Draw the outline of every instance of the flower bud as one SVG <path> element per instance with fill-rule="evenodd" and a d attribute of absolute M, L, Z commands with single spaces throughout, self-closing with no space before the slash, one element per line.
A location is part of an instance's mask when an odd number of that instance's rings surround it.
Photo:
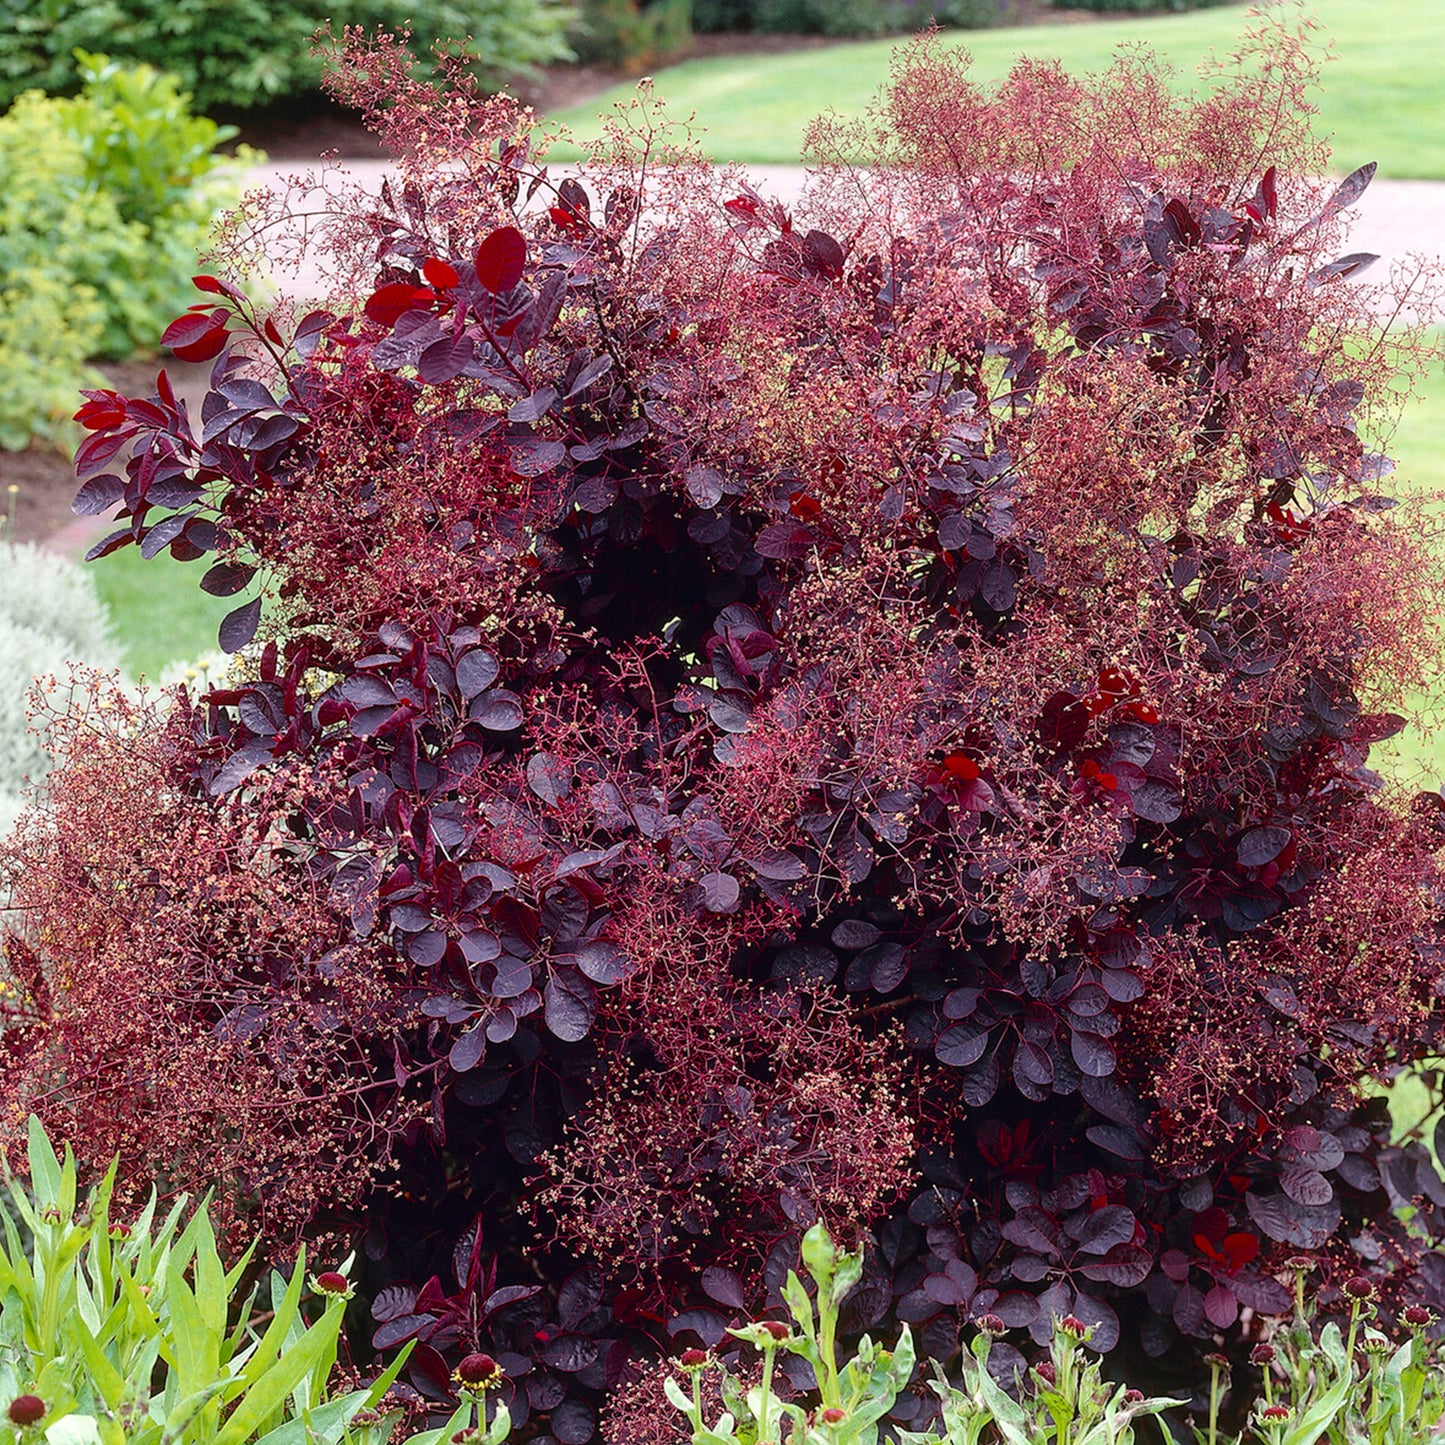
<path fill-rule="evenodd" d="M 1053 1385 L 1057 1383 L 1057 1372 L 1051 1360 L 1043 1359 L 1033 1366 L 1034 1371 L 1046 1384 Z"/>
<path fill-rule="evenodd" d="M 1266 1366 L 1272 1364 L 1277 1357 L 1277 1351 L 1273 1346 L 1262 1341 L 1253 1346 L 1249 1357 L 1251 1363 L 1260 1366 Z"/>
<path fill-rule="evenodd" d="M 1267 1406 L 1260 1411 L 1259 1418 L 1261 1422 L 1267 1425 L 1280 1425 L 1288 1421 L 1292 1417 L 1292 1412 L 1288 1407 L 1276 1404 Z"/>
<path fill-rule="evenodd" d="M 756 1322 L 759 1327 L 774 1340 L 780 1342 L 787 1340 L 791 1333 L 788 1327 L 779 1321 L 769 1320 L 761 1320 Z"/>
<path fill-rule="evenodd" d="M 350 1283 L 346 1276 L 338 1271 L 330 1270 L 321 1273 L 316 1277 L 314 1283 L 318 1292 L 330 1296 L 349 1296 L 351 1289 Z"/>
<path fill-rule="evenodd" d="M 1086 1341 L 1090 1332 L 1090 1327 L 1084 1322 L 1071 1314 L 1063 1317 L 1058 1324 L 1058 1330 L 1062 1334 L 1078 1341 Z"/>
<path fill-rule="evenodd" d="M 679 1358 L 679 1364 L 683 1370 L 693 1372 L 704 1368 L 708 1363 L 708 1355 L 706 1351 L 693 1348 L 684 1351 Z"/>
<path fill-rule="evenodd" d="M 992 1336 L 1000 1336 L 1007 1332 L 1007 1325 L 997 1314 L 987 1313 L 977 1318 L 976 1325 L 980 1332 Z"/>
<path fill-rule="evenodd" d="M 1298 1274 L 1305 1274 L 1315 1271 L 1318 1262 L 1311 1256 L 1295 1254 L 1288 1257 L 1284 1262 L 1287 1267 Z"/>
<path fill-rule="evenodd" d="M 503 1371 L 495 1359 L 486 1353 L 473 1353 L 464 1357 L 457 1366 L 453 1378 L 468 1389 L 476 1391 L 484 1391 L 495 1386 L 503 1378 Z"/>
<path fill-rule="evenodd" d="M 132 1233 L 130 1226 L 119 1222 L 113 1222 L 108 1225 L 108 1236 L 111 1241 L 120 1242 L 129 1239 Z"/>
<path fill-rule="evenodd" d="M 1125 1390 L 1123 1397 L 1123 1403 L 1127 1406 L 1136 1406 L 1143 1403 L 1145 1397 L 1142 1391 L 1132 1388 Z"/>
<path fill-rule="evenodd" d="M 1216 1351 L 1210 1351 L 1203 1356 L 1204 1362 L 1217 1370 L 1227 1371 L 1230 1367 L 1230 1360 L 1224 1355 Z"/>
<path fill-rule="evenodd" d="M 1343 1284 L 1344 1293 L 1351 1299 L 1359 1301 L 1367 1301 L 1373 1299 L 1375 1295 L 1375 1288 L 1372 1282 L 1364 1276 L 1357 1275 L 1349 1278 Z"/>
<path fill-rule="evenodd" d="M 1391 1349 L 1390 1341 L 1381 1333 L 1372 1330 L 1366 1332 L 1361 1344 L 1362 1348 L 1367 1354 L 1375 1356 L 1382 1356 Z"/>
<path fill-rule="evenodd" d="M 8 1408 L 8 1418 L 14 1424 L 21 1427 L 33 1425 L 40 1421 L 46 1413 L 47 1407 L 41 1398 L 32 1394 L 23 1394 L 13 1399 Z"/>
<path fill-rule="evenodd" d="M 819 1418 L 821 1423 L 832 1426 L 840 1425 L 846 1422 L 848 1418 L 848 1412 L 840 1407 L 827 1407 L 820 1413 Z"/>
<path fill-rule="evenodd" d="M 1403 1318 L 1406 1324 L 1416 1329 L 1426 1327 L 1433 1323 L 1436 1317 L 1430 1309 L 1422 1305 L 1416 1304 L 1405 1307 Z"/>

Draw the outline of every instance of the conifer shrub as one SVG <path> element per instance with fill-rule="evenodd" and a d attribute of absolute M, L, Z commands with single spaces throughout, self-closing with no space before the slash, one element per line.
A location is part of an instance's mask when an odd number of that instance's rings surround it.
<path fill-rule="evenodd" d="M 1201 1399 L 1218 1351 L 1249 1381 L 1247 1323 L 1289 1311 L 1302 1268 L 1321 1311 L 1345 1314 L 1358 1279 L 1389 1327 L 1401 1308 L 1445 1308 L 1440 1179 L 1422 1143 L 1396 1143 L 1372 1083 L 1441 1048 L 1440 801 L 1385 783 L 1368 762 L 1437 658 L 1438 587 L 1421 511 L 1394 507 L 1377 435 L 1422 351 L 1374 318 L 1422 307 L 1416 277 L 1369 289 L 1341 237 L 1371 168 L 1333 184 L 1307 123 L 1312 54 L 1301 36 L 1266 25 L 1203 97 L 1181 97 L 1143 54 L 1090 81 L 1026 61 L 993 93 L 927 40 L 903 50 L 872 120 L 813 128 L 818 175 L 795 212 L 701 161 L 645 98 L 619 118 L 581 180 L 546 172 L 511 101 L 483 98 L 454 64 L 440 100 L 397 44 L 349 36 L 332 86 L 366 107 L 402 172 L 380 195 L 345 198 L 318 232 L 336 283 L 324 309 L 261 311 L 230 274 L 197 278 L 203 299 L 165 335 L 179 357 L 215 361 L 211 396 L 194 418 L 162 380 L 151 399 L 88 392 L 78 511 L 122 510 L 96 556 L 129 545 L 206 563 L 201 586 L 239 600 L 221 629 L 239 671 L 202 695 L 57 719 L 71 761 L 13 846 L 2 1093 L 94 1155 L 149 1159 L 176 1186 L 218 1185 L 237 1229 L 359 1238 L 377 1357 L 411 1342 L 410 1387 L 445 1405 L 458 1357 L 483 1351 L 522 1439 L 585 1445 L 605 1399 L 660 1351 L 731 1348 L 728 1327 L 774 1308 L 807 1228 L 867 1247 L 840 1326 L 950 1359 L 968 1322 L 990 1316 L 992 1367 L 1017 1370 L 1067 1314 L 1130 1380 Z M 917 1429 L 938 1400 L 921 1378 L 892 1404 L 892 1420 Z M 277 218 L 251 213 L 230 236 L 238 262 Z"/>

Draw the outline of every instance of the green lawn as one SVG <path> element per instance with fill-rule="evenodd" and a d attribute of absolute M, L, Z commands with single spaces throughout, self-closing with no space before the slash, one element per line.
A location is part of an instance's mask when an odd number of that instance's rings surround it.
<path fill-rule="evenodd" d="M 1417 0 L 1313 0 L 1311 7 L 1339 56 L 1326 70 L 1319 122 L 1322 132 L 1338 134 L 1335 162 L 1342 171 L 1378 159 L 1382 177 L 1445 179 L 1445 42 L 1441 38 L 1442 6 Z M 861 114 L 886 76 L 895 41 L 875 41 L 776 55 L 694 60 L 658 72 L 655 89 L 680 119 L 695 112 L 709 156 L 761 165 L 797 162 L 807 121 L 824 110 Z M 1180 15 L 949 34 L 947 44 L 965 46 L 974 56 L 974 72 L 981 81 L 1000 78 L 1019 54 L 1058 58 L 1072 71 L 1105 67 L 1119 44 L 1146 38 L 1189 78 L 1206 52 L 1230 53 L 1245 23 L 1244 8 L 1234 5 Z M 583 137 L 597 134 L 599 112 L 632 94 L 631 86 L 620 86 L 601 97 L 551 116 Z M 558 160 L 577 153 L 557 151 Z"/>
<path fill-rule="evenodd" d="M 1398 493 L 1403 499 L 1415 495 L 1445 498 L 1445 372 L 1438 365 L 1425 380 L 1418 396 L 1405 406 L 1393 437 L 1382 439 L 1383 449 L 1398 461 Z M 1403 735 L 1371 753 L 1381 766 L 1423 788 L 1436 788 L 1445 782 L 1445 697 L 1428 698 L 1422 695 L 1416 702 L 1421 715 Z"/>
<path fill-rule="evenodd" d="M 89 566 L 123 649 L 122 665 L 131 676 L 146 675 L 152 682 L 172 663 L 187 662 L 218 650 L 217 631 L 221 618 L 242 599 L 218 599 L 200 591 L 199 583 L 204 571 L 204 563 L 178 563 L 165 553 L 150 561 L 143 560 L 135 547 L 128 547 Z"/>

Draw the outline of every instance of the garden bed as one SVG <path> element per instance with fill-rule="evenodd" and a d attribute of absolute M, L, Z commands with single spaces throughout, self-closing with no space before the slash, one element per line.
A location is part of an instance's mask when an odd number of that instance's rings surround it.
<path fill-rule="evenodd" d="M 76 546 L 98 525 L 95 519 L 77 520 L 70 507 L 77 485 L 73 463 L 64 453 L 52 447 L 34 446 L 23 452 L 0 451 L 0 515 L 8 514 L 10 502 L 8 487 L 17 486 L 12 536 L 23 541 L 45 541 L 72 527 L 77 527 Z M 156 372 L 164 365 L 181 396 L 192 394 L 197 398 L 203 393 L 210 366 L 187 364 L 170 357 L 101 364 L 97 369 L 107 385 L 127 395 L 148 395 L 154 387 Z"/>

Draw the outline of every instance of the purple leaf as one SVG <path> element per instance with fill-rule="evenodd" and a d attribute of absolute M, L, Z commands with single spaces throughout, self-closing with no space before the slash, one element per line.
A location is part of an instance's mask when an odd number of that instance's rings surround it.
<path fill-rule="evenodd" d="M 1078 1246 L 1085 1253 L 1103 1256 L 1117 1245 L 1131 1243 L 1135 1232 L 1135 1217 L 1128 1208 L 1118 1205 L 1107 1205 L 1089 1214 L 1078 1236 Z"/>
<path fill-rule="evenodd" d="M 814 547 L 814 536 L 808 528 L 794 521 L 783 521 L 767 525 L 759 533 L 753 545 L 760 556 L 778 560 L 795 560 L 808 556 Z"/>
<path fill-rule="evenodd" d="M 431 1316 L 423 1314 L 400 1315 L 386 1321 L 373 1333 L 372 1344 L 375 1349 L 386 1349 L 391 1348 L 413 1338 L 432 1322 Z"/>
<path fill-rule="evenodd" d="M 486 1038 L 483 1025 L 477 1024 L 464 1031 L 453 1044 L 448 1055 L 448 1061 L 452 1069 L 459 1073 L 466 1073 L 480 1063 L 485 1054 Z"/>
<path fill-rule="evenodd" d="M 558 968 L 547 982 L 544 992 L 544 1019 L 550 1032 L 563 1042 L 578 1042 L 587 1035 L 596 1017 L 596 995 L 592 983 L 575 970 Z"/>
<path fill-rule="evenodd" d="M 390 1322 L 410 1313 L 416 1301 L 416 1290 L 409 1286 L 399 1284 L 385 1287 L 378 1292 L 371 1305 L 371 1313 L 373 1320 L 382 1323 Z"/>
<path fill-rule="evenodd" d="M 1352 206 L 1363 194 L 1372 180 L 1377 170 L 1378 162 L 1370 162 L 1354 170 L 1340 185 L 1332 195 L 1326 205 L 1326 214 Z"/>
<path fill-rule="evenodd" d="M 256 574 L 256 567 L 225 561 L 219 561 L 212 565 L 201 579 L 201 590 L 218 597 L 231 596 L 245 588 Z"/>
<path fill-rule="evenodd" d="M 456 669 L 457 684 L 463 699 L 469 702 L 490 687 L 499 676 L 500 664 L 493 654 L 481 648 L 474 648 L 459 659 Z"/>
<path fill-rule="evenodd" d="M 741 1279 L 733 1269 L 718 1266 L 711 1266 L 704 1269 L 701 1276 L 701 1284 L 704 1291 L 711 1298 L 719 1303 L 740 1310 L 745 1308 L 745 1298 Z"/>
<path fill-rule="evenodd" d="M 71 504 L 72 512 L 79 516 L 91 516 L 101 514 L 123 498 L 126 486 L 124 479 L 115 474 L 106 473 L 89 479 L 78 490 Z"/>
<path fill-rule="evenodd" d="M 1245 867 L 1255 868 L 1267 865 L 1288 845 L 1292 837 L 1290 830 L 1275 826 L 1262 826 L 1251 829 L 1240 838 L 1236 848 L 1236 855 L 1240 864 Z"/>
<path fill-rule="evenodd" d="M 740 896 L 740 887 L 735 877 L 722 871 L 706 874 L 700 881 L 704 906 L 708 911 L 716 913 L 730 913 L 736 910 Z"/>
<path fill-rule="evenodd" d="M 227 614 L 220 624 L 219 633 L 219 644 L 225 653 L 235 653 L 248 644 L 254 636 L 260 619 L 262 602 L 260 596 Z"/>
<path fill-rule="evenodd" d="M 1205 1318 L 1218 1329 L 1224 1330 L 1230 1328 L 1238 1318 L 1239 1306 L 1236 1297 L 1229 1288 L 1221 1284 L 1216 1284 L 1204 1297 L 1203 1307 Z"/>
<path fill-rule="evenodd" d="M 522 725 L 524 715 L 521 700 L 513 693 L 499 688 L 483 693 L 474 699 L 469 710 L 469 716 L 488 731 L 499 732 L 513 731 Z"/>

